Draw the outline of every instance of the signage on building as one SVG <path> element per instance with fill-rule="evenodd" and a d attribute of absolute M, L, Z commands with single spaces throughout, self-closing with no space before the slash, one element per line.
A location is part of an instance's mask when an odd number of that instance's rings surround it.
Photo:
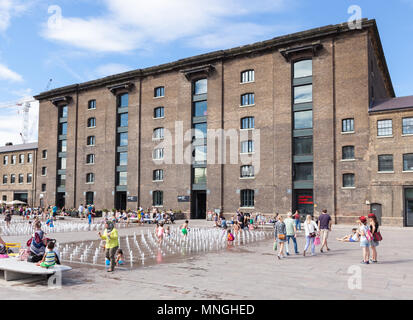
<path fill-rule="evenodd" d="M 138 199 L 137 196 L 128 196 L 128 202 L 137 202 Z"/>
<path fill-rule="evenodd" d="M 298 199 L 298 204 L 304 204 L 311 205 L 315 204 L 313 202 L 313 197 L 311 196 L 299 196 Z"/>
<path fill-rule="evenodd" d="M 190 202 L 190 196 L 178 196 L 178 202 Z"/>

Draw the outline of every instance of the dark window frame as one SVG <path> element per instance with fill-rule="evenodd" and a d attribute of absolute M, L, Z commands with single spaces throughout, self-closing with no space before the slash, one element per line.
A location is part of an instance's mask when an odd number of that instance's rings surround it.
<path fill-rule="evenodd" d="M 243 208 L 254 208 L 255 206 L 255 190 L 249 189 L 242 189 L 244 190 L 240 190 L 240 207 Z"/>

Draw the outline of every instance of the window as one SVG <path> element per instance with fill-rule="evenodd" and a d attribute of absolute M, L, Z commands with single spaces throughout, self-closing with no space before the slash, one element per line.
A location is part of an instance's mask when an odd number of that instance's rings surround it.
<path fill-rule="evenodd" d="M 8 159 L 9 157 L 8 156 L 4 156 L 3 159 L 3 165 L 7 165 L 8 163 Z"/>
<path fill-rule="evenodd" d="M 27 175 L 27 183 L 30 184 L 32 183 L 32 175 L 33 174 L 29 173 Z"/>
<path fill-rule="evenodd" d="M 157 87 L 156 89 L 155 87 L 154 93 L 154 97 L 156 98 L 160 97 L 164 97 L 165 91 L 164 87 Z"/>
<path fill-rule="evenodd" d="M 88 108 L 89 110 L 93 110 L 96 109 L 96 100 L 90 100 L 88 103 Z"/>
<path fill-rule="evenodd" d="M 16 178 L 15 174 L 11 174 L 11 176 L 10 183 L 13 184 L 15 183 Z"/>
<path fill-rule="evenodd" d="M 66 170 L 67 159 L 64 157 L 60 157 L 62 158 L 58 158 L 58 169 L 61 170 Z"/>
<path fill-rule="evenodd" d="M 122 133 L 119 133 L 118 138 L 118 146 L 128 146 L 128 133 L 126 132 Z"/>
<path fill-rule="evenodd" d="M 96 118 L 89 118 L 87 122 L 87 126 L 88 128 L 92 128 L 96 127 Z"/>
<path fill-rule="evenodd" d="M 193 183 L 196 184 L 206 184 L 207 182 L 207 168 L 194 168 L 193 171 L 194 169 Z"/>
<path fill-rule="evenodd" d="M 346 119 L 342 120 L 342 131 L 343 133 L 350 132 L 354 132 L 354 119 L 350 118 L 351 119 Z"/>
<path fill-rule="evenodd" d="M 305 129 L 309 129 L 313 128 L 313 111 L 311 110 L 306 110 L 308 111 L 304 111 L 294 112 L 294 129 L 296 130 Z"/>
<path fill-rule="evenodd" d="M 307 137 L 298 137 L 294 138 L 294 155 L 297 156 L 303 156 L 312 155 L 313 153 L 313 139 L 312 135 Z"/>
<path fill-rule="evenodd" d="M 2 199 L 4 200 L 2 201 L 7 201 L 7 196 L 5 195 L 3 195 Z"/>
<path fill-rule="evenodd" d="M 47 174 L 47 167 L 42 167 L 41 170 L 41 174 L 42 176 L 46 176 Z"/>
<path fill-rule="evenodd" d="M 153 194 L 153 206 L 163 206 L 163 191 L 154 191 Z"/>
<path fill-rule="evenodd" d="M 18 178 L 19 184 L 23 184 L 24 182 L 24 175 L 23 174 L 19 174 Z"/>
<path fill-rule="evenodd" d="M 354 160 L 355 158 L 355 150 L 354 146 L 344 146 L 342 149 L 342 160 Z"/>
<path fill-rule="evenodd" d="M 61 153 L 67 152 L 67 140 L 63 139 L 65 140 L 60 140 L 58 144 L 58 148 L 59 152 L 63 152 Z"/>
<path fill-rule="evenodd" d="M 245 141 L 241 143 L 241 153 L 245 154 L 246 153 L 253 153 L 254 151 L 254 141 L 248 140 L 250 141 Z"/>
<path fill-rule="evenodd" d="M 255 118 L 253 117 L 246 117 L 241 119 L 241 129 L 254 129 L 255 127 Z"/>
<path fill-rule="evenodd" d="M 406 154 L 404 155 L 403 156 L 403 171 L 413 171 L 413 154 Z"/>
<path fill-rule="evenodd" d="M 58 175 L 57 178 L 57 186 L 60 187 L 65 187 L 66 185 L 66 175 Z"/>
<path fill-rule="evenodd" d="M 8 180 L 8 176 L 7 175 L 3 175 L 3 184 L 7 184 Z"/>
<path fill-rule="evenodd" d="M 158 148 L 154 150 L 153 155 L 153 159 L 156 160 L 162 160 L 164 156 L 164 149 L 162 148 Z"/>
<path fill-rule="evenodd" d="M 124 108 L 128 107 L 129 101 L 129 94 L 123 94 L 118 96 L 117 101 L 118 108 Z"/>
<path fill-rule="evenodd" d="M 255 103 L 255 98 L 254 93 L 248 93 L 241 96 L 241 106 L 245 106 L 254 105 Z"/>
<path fill-rule="evenodd" d="M 303 61 L 299 61 L 294 64 L 294 77 L 295 79 L 300 78 L 312 76 L 312 60 L 301 60 Z"/>
<path fill-rule="evenodd" d="M 204 146 L 195 146 L 194 149 L 193 154 L 195 163 L 202 163 L 207 161 L 207 146 L 203 145 Z"/>
<path fill-rule="evenodd" d="M 241 190 L 240 195 L 240 207 L 245 208 L 253 208 L 255 204 L 254 197 L 254 190 L 251 190 L 247 189 L 245 190 Z"/>
<path fill-rule="evenodd" d="M 11 162 L 11 164 L 15 165 L 17 160 L 17 156 L 16 155 L 12 155 Z"/>
<path fill-rule="evenodd" d="M 153 135 L 153 139 L 156 140 L 164 139 L 164 128 L 156 128 L 155 130 L 154 128 Z"/>
<path fill-rule="evenodd" d="M 255 71 L 253 70 L 246 70 L 241 73 L 241 83 L 245 83 L 254 82 L 255 80 Z"/>
<path fill-rule="evenodd" d="M 95 177 L 94 173 L 88 173 L 86 176 L 86 183 L 94 183 L 95 179 Z"/>
<path fill-rule="evenodd" d="M 247 166 L 242 166 L 241 169 L 240 177 L 243 178 L 250 178 L 254 177 L 254 167 L 251 165 L 245 165 Z"/>
<path fill-rule="evenodd" d="M 413 135 L 413 118 L 403 118 L 403 134 L 406 135 Z"/>
<path fill-rule="evenodd" d="M 86 159 L 86 163 L 89 164 L 94 164 L 95 162 L 95 156 L 94 154 L 90 154 L 88 155 L 87 155 Z"/>
<path fill-rule="evenodd" d="M 160 118 L 164 118 L 164 107 L 158 107 L 154 109 L 154 118 L 156 119 Z"/>
<path fill-rule="evenodd" d="M 43 150 L 42 153 L 42 159 L 47 159 L 47 150 Z"/>
<path fill-rule="evenodd" d="M 118 166 L 126 166 L 128 163 L 128 153 L 126 152 L 121 152 L 119 153 L 118 154 Z"/>
<path fill-rule="evenodd" d="M 377 122 L 378 130 L 378 136 L 380 137 L 387 136 L 391 136 L 393 135 L 392 126 L 392 120 L 380 120 Z"/>
<path fill-rule="evenodd" d="M 127 186 L 127 172 L 118 172 L 117 175 L 117 185 L 120 186 Z"/>
<path fill-rule="evenodd" d="M 194 95 L 208 94 L 207 93 L 207 79 L 201 79 L 194 82 Z"/>
<path fill-rule="evenodd" d="M 159 170 L 154 170 L 153 173 L 153 181 L 163 181 L 164 177 L 164 171 L 161 169 L 157 169 Z"/>
<path fill-rule="evenodd" d="M 378 158 L 378 171 L 381 172 L 393 172 L 394 170 L 393 159 L 393 155 L 379 155 Z"/>
<path fill-rule="evenodd" d="M 68 116 L 68 106 L 62 106 L 60 109 L 60 118 L 67 118 Z"/>
<path fill-rule="evenodd" d="M 59 126 L 59 135 L 67 135 L 67 122 L 63 123 L 60 123 Z"/>
<path fill-rule="evenodd" d="M 197 123 L 199 124 L 195 124 L 194 127 L 193 135 L 195 138 L 196 139 L 207 139 L 207 123 Z"/>
<path fill-rule="evenodd" d="M 354 188 L 355 186 L 355 175 L 353 174 L 344 174 L 343 177 L 343 187 L 346 188 Z"/>
<path fill-rule="evenodd" d="M 33 155 L 34 154 L 30 153 L 28 155 L 28 163 L 32 163 L 33 161 Z"/>
<path fill-rule="evenodd" d="M 294 181 L 312 181 L 313 179 L 313 163 L 295 163 L 294 166 L 294 171 L 293 173 Z"/>
<path fill-rule="evenodd" d="M 121 127 L 128 127 L 128 113 L 121 113 L 123 114 L 119 114 L 118 119 L 118 126 Z"/>
<path fill-rule="evenodd" d="M 306 85 L 304 86 L 300 86 L 294 87 L 294 104 L 308 103 L 312 102 L 312 85 Z"/>
<path fill-rule="evenodd" d="M 207 101 L 201 101 L 199 102 L 195 102 L 194 105 L 194 117 L 200 117 L 207 116 Z"/>
<path fill-rule="evenodd" d="M 86 205 L 93 205 L 94 203 L 94 192 L 86 192 Z"/>
<path fill-rule="evenodd" d="M 89 136 L 87 139 L 87 146 L 95 146 L 96 139 L 95 136 Z"/>
<path fill-rule="evenodd" d="M 41 192 L 46 192 L 46 184 L 42 184 L 41 187 Z"/>
<path fill-rule="evenodd" d="M 24 154 L 20 154 L 19 157 L 19 164 L 24 164 L 24 157 L 25 159 Z"/>

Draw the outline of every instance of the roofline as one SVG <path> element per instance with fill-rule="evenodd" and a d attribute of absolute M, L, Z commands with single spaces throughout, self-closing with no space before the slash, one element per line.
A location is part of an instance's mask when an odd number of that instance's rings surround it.
<path fill-rule="evenodd" d="M 92 88 L 106 86 L 125 81 L 131 81 L 131 80 L 148 76 L 210 63 L 219 60 L 223 60 L 253 53 L 261 52 L 278 49 L 288 46 L 297 42 L 309 41 L 349 32 L 354 32 L 361 31 L 358 29 L 354 30 L 349 28 L 348 23 L 342 23 L 335 25 L 330 25 L 282 36 L 276 37 L 272 39 L 243 46 L 236 47 L 231 49 L 215 51 L 213 52 L 182 59 L 172 62 L 142 69 L 138 69 L 82 83 L 66 86 L 41 93 L 33 98 L 40 100 L 44 100 L 58 96 Z M 384 62 L 384 68 L 391 86 L 391 90 L 394 92 L 384 55 L 375 19 L 362 19 L 362 31 L 368 29 L 372 28 L 378 41 L 379 53 Z"/>
<path fill-rule="evenodd" d="M 4 146 L 0 147 L 0 154 L 3 153 L 8 153 L 22 151 L 33 150 L 37 150 L 38 148 L 38 144 L 37 142 L 35 143 L 31 143 L 16 145 Z M 11 149 L 12 150 L 7 150 L 7 149 Z"/>
<path fill-rule="evenodd" d="M 382 114 L 398 112 L 404 112 L 413 111 L 413 106 L 411 107 L 397 108 L 382 110 L 369 110 L 369 114 L 371 115 L 376 114 Z"/>

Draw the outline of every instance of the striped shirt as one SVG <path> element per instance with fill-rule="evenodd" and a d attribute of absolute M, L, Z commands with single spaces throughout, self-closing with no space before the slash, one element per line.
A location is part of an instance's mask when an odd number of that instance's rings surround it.
<path fill-rule="evenodd" d="M 46 253 L 46 256 L 44 262 L 46 265 L 51 266 L 55 265 L 56 261 L 56 254 L 53 250 L 51 251 L 48 250 Z"/>

